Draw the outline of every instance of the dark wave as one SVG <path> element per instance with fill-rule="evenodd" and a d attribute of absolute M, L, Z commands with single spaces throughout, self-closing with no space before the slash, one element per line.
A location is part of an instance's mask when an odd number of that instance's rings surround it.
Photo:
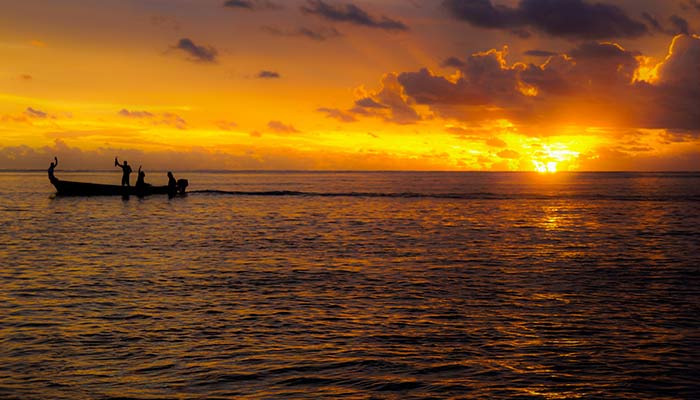
<path fill-rule="evenodd" d="M 700 196 L 696 195 L 629 195 L 607 194 L 556 194 L 552 195 L 531 193 L 498 193 L 484 192 L 462 193 L 427 193 L 405 192 L 314 192 L 281 190 L 277 191 L 231 191 L 211 189 L 190 191 L 191 194 L 234 196 L 307 197 L 340 197 L 363 198 L 381 198 L 418 199 L 422 198 L 433 199 L 485 200 L 603 200 L 626 201 L 675 202 L 700 202 Z"/>

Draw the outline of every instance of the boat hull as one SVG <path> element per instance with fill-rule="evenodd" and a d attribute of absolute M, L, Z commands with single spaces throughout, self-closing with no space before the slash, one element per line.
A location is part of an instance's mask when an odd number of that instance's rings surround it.
<path fill-rule="evenodd" d="M 156 186 L 148 185 L 141 187 L 112 185 L 81 182 L 77 182 L 54 179 L 51 182 L 56 189 L 57 196 L 145 196 L 159 194 L 169 194 L 173 195 L 176 193 L 169 193 L 168 186 Z"/>

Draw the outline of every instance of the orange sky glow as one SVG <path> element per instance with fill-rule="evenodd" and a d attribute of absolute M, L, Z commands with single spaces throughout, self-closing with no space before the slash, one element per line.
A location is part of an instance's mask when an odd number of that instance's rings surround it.
<path fill-rule="evenodd" d="M 56 154 L 63 169 L 110 169 L 115 155 L 148 169 L 345 170 L 450 170 L 521 171 L 700 170 L 700 2 L 692 0 L 495 0 L 373 0 L 163 0 L 47 1 L 27 0 L 3 4 L 0 24 L 0 169 L 45 168 Z"/>

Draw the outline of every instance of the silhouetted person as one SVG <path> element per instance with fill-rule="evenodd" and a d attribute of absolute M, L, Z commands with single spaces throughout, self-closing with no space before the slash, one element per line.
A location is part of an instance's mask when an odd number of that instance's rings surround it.
<path fill-rule="evenodd" d="M 50 166 L 48 169 L 48 176 L 51 183 L 53 183 L 58 180 L 54 175 L 54 170 L 58 163 L 57 157 L 54 157 L 54 162 L 51 162 Z"/>
<path fill-rule="evenodd" d="M 167 174 L 168 178 L 168 196 L 171 197 L 175 196 L 177 192 L 177 182 L 172 173 L 170 170 Z"/>
<path fill-rule="evenodd" d="M 119 163 L 116 157 L 115 158 L 115 166 L 121 167 L 123 171 L 123 174 L 121 184 L 123 186 L 130 186 L 130 174 L 132 173 L 132 169 L 131 168 L 126 160 L 122 163 L 124 164 L 119 164 Z"/>
<path fill-rule="evenodd" d="M 141 172 L 141 167 L 139 164 L 139 169 L 138 176 L 136 179 L 136 187 L 137 189 L 145 187 L 147 185 L 146 180 L 146 173 L 142 171 Z"/>
<path fill-rule="evenodd" d="M 136 183 L 136 188 L 141 188 L 145 186 L 146 186 L 145 179 L 145 175 L 146 175 L 144 171 L 142 171 L 142 167 L 140 166 L 139 165 L 138 174 L 138 175 Z"/>
<path fill-rule="evenodd" d="M 146 194 L 146 188 L 151 185 L 148 185 L 145 181 L 145 177 L 146 175 L 141 166 L 139 166 L 137 180 L 135 186 L 137 196 L 142 197 Z"/>

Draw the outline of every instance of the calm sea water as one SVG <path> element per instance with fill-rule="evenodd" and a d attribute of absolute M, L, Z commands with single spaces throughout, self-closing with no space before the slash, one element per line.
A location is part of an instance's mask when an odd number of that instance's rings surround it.
<path fill-rule="evenodd" d="M 178 173 L 190 179 L 192 193 L 183 198 L 55 198 L 45 173 L 0 173 L 0 398 L 21 399 L 309 398 L 438 399 L 448 398 L 585 399 L 698 399 L 700 390 L 700 174 L 561 173 L 552 175 L 509 173 Z M 119 174 L 56 172 L 65 179 L 119 183 Z M 164 185 L 164 174 L 153 172 L 146 178 Z"/>

